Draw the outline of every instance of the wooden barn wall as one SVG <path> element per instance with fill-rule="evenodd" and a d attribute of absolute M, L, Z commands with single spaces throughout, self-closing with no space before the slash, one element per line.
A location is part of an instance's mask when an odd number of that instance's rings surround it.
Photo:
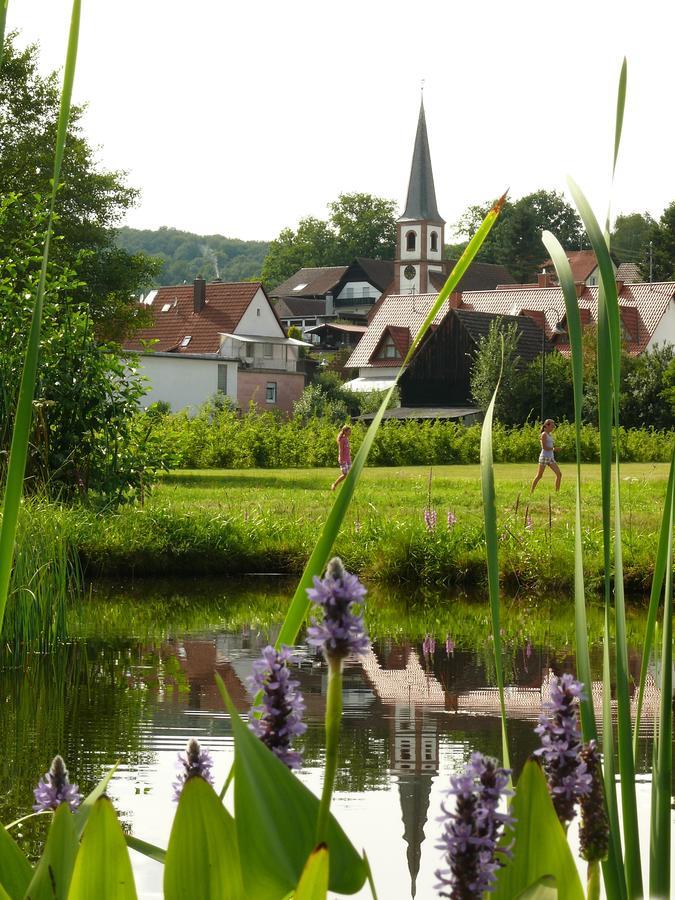
<path fill-rule="evenodd" d="M 436 406 L 465 405 L 470 397 L 470 373 L 476 346 L 454 315 L 449 314 L 420 349 L 414 361 L 400 380 L 402 406 Z"/>

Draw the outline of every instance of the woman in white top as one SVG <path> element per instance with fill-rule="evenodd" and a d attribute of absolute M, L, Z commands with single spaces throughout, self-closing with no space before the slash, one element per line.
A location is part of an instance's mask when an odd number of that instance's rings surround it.
<path fill-rule="evenodd" d="M 555 422 L 551 419 L 546 419 L 543 424 L 543 428 L 540 437 L 541 450 L 538 462 L 538 470 L 531 486 L 531 494 L 542 477 L 547 465 L 551 468 L 556 476 L 555 491 L 559 491 L 562 475 L 561 471 L 555 460 L 554 455 L 555 447 L 552 433 L 555 429 Z"/>

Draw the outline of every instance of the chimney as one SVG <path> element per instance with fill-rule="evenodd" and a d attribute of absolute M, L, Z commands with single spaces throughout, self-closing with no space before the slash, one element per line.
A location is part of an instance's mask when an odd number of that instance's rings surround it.
<path fill-rule="evenodd" d="M 199 276 L 194 280 L 193 289 L 193 308 L 195 313 L 200 313 L 204 308 L 206 301 L 206 281 L 200 276 Z"/>
<path fill-rule="evenodd" d="M 330 292 L 325 295 L 325 316 L 334 316 L 335 312 L 334 300 L 332 292 Z"/>
<path fill-rule="evenodd" d="M 622 280 L 618 280 L 617 278 L 616 282 L 616 286 L 617 296 L 620 295 L 624 285 L 624 281 Z"/>
<path fill-rule="evenodd" d="M 462 291 L 456 291 L 449 295 L 448 299 L 449 307 L 453 309 L 459 309 L 462 305 Z"/>
<path fill-rule="evenodd" d="M 577 298 L 580 298 L 583 294 L 586 288 L 585 282 L 581 281 L 575 283 L 575 289 Z"/>
<path fill-rule="evenodd" d="M 538 274 L 537 279 L 538 279 L 537 283 L 539 288 L 547 288 L 551 287 L 555 285 L 553 277 L 548 273 L 545 270 Z"/>

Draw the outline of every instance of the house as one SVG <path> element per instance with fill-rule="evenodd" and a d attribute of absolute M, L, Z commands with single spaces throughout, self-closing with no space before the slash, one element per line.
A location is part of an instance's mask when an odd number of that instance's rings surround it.
<path fill-rule="evenodd" d="M 588 286 L 595 286 L 599 284 L 600 280 L 600 272 L 595 254 L 593 250 L 581 250 L 579 251 L 567 251 L 566 254 L 572 273 L 573 279 L 576 284 L 584 284 Z M 552 260 L 548 259 L 543 265 L 543 272 L 557 278 Z M 617 270 L 617 263 L 612 259 L 612 264 L 616 275 Z"/>
<path fill-rule="evenodd" d="M 298 351 L 304 342 L 288 338 L 261 284 L 257 282 L 245 283 L 206 282 L 198 277 L 192 285 L 164 286 L 150 292 L 143 302 L 152 314 L 153 322 L 124 343 L 123 350 L 139 355 L 141 371 L 150 383 L 150 390 L 144 399 L 144 403 L 168 402 L 173 410 L 195 409 L 220 390 L 243 410 L 253 403 L 261 410 L 277 409 L 288 414 L 305 387 L 305 375 Z"/>
<path fill-rule="evenodd" d="M 325 351 L 329 351 L 345 349 L 353 349 L 357 344 L 368 328 L 364 325 L 345 324 L 338 322 L 328 322 L 308 329 L 304 332 L 304 336 L 312 342 L 316 341 L 318 348 Z"/>

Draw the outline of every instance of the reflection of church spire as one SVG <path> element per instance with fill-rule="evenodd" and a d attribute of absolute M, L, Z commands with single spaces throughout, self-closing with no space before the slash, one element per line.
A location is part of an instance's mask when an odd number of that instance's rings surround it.
<path fill-rule="evenodd" d="M 426 823 L 433 775 L 429 774 L 415 773 L 399 774 L 399 795 L 404 826 L 404 839 L 407 845 L 407 855 L 408 865 L 411 881 L 411 897 L 416 897 L 416 880 L 419 872 L 421 860 L 421 846 L 425 838 L 424 827 Z"/>

